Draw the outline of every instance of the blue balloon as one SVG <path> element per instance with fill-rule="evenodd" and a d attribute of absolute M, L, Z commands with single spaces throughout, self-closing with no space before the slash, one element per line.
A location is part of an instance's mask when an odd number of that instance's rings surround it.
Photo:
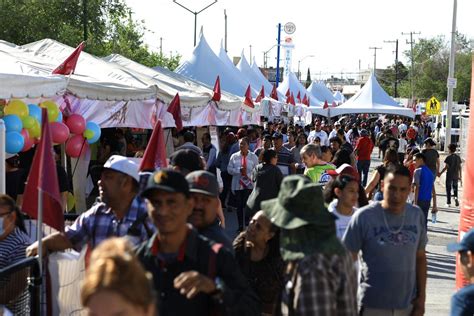
<path fill-rule="evenodd" d="M 99 126 L 95 123 L 91 121 L 86 123 L 86 130 L 88 129 L 94 132 L 94 136 L 90 139 L 87 140 L 89 144 L 92 144 L 99 140 L 99 139 L 101 135 L 101 130 Z"/>
<path fill-rule="evenodd" d="M 63 115 L 61 111 L 59 111 L 58 118 L 57 117 L 56 122 L 62 122 L 63 120 Z"/>
<path fill-rule="evenodd" d="M 23 124 L 20 118 L 16 115 L 6 115 L 8 116 L 4 116 L 3 119 L 5 124 L 6 132 L 21 132 L 22 128 L 23 128 Z"/>
<path fill-rule="evenodd" d="M 15 131 L 11 131 L 13 132 L 7 132 L 6 135 L 5 149 L 7 153 L 14 154 L 18 153 L 19 152 L 23 149 L 24 145 L 24 140 L 23 136 L 19 133 Z"/>
<path fill-rule="evenodd" d="M 32 116 L 37 119 L 41 126 L 42 118 L 42 114 L 41 109 L 38 105 L 34 104 L 30 104 L 28 105 L 29 111 L 29 115 Z"/>

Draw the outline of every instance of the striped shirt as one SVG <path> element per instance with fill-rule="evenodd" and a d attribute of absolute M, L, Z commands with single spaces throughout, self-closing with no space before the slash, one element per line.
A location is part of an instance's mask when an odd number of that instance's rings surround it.
<path fill-rule="evenodd" d="M 19 228 L 15 228 L 6 238 L 0 241 L 0 269 L 3 269 L 12 265 L 26 257 L 26 249 L 30 242 L 28 235 L 20 230 Z M 0 278 L 0 289 L 5 293 L 13 289 L 9 288 L 18 284 L 17 282 L 25 282 L 25 290 L 14 300 L 5 305 L 15 315 L 30 315 L 29 296 L 26 280 L 15 279 L 15 275 L 13 275 L 15 285 L 7 285 L 10 281 L 10 277 Z M 0 301 L 4 301 L 2 294 L 0 292 Z"/>

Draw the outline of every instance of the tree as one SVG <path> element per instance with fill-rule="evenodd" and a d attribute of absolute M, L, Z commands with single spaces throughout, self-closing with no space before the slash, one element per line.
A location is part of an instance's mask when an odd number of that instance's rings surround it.
<path fill-rule="evenodd" d="M 407 80 L 409 77 L 409 72 L 403 63 L 399 61 L 398 64 L 398 74 L 396 77 L 396 69 L 395 64 L 382 71 L 378 76 L 378 80 L 381 85 L 388 94 L 395 97 L 395 80 L 397 77 L 397 84 L 398 82 L 397 91 L 397 96 L 400 96 L 400 83 Z"/>
<path fill-rule="evenodd" d="M 49 0 L 45 1 L 29 0 L 18 1 L 12 0 L 2 0 L 0 4 L 0 12 L 7 13 L 2 15 L 2 28 L 0 28 L 0 35 L 2 39 L 16 44 L 21 45 L 46 38 L 50 38 L 73 47 L 77 46 L 84 38 L 84 24 L 86 24 L 87 36 L 85 51 L 97 56 L 102 57 L 114 53 L 119 53 L 135 61 L 151 67 L 159 65 L 173 70 L 179 63 L 180 56 L 178 54 L 169 58 L 150 51 L 148 47 L 143 43 L 143 36 L 146 29 L 142 22 L 133 21 L 130 8 L 126 5 L 124 0 L 85 0 L 79 1 L 57 0 Z"/>

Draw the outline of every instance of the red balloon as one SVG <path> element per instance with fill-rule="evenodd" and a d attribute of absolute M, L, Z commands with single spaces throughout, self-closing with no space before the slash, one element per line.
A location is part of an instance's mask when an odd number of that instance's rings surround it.
<path fill-rule="evenodd" d="M 70 131 L 69 133 L 69 128 L 64 124 L 60 122 L 52 122 L 51 124 L 50 122 L 50 126 L 52 137 L 53 143 L 58 144 L 64 143 L 69 137 Z"/>
<path fill-rule="evenodd" d="M 86 122 L 84 118 L 81 115 L 77 114 L 71 114 L 66 120 L 66 124 L 72 134 L 80 135 L 85 131 L 86 127 Z"/>
<path fill-rule="evenodd" d="M 71 157 L 76 158 L 78 157 L 87 150 L 89 145 L 88 144 L 85 138 L 81 135 L 74 135 L 66 142 L 66 146 L 65 150 L 67 155 Z"/>
<path fill-rule="evenodd" d="M 22 129 L 20 133 L 24 138 L 24 145 L 22 150 L 20 151 L 25 152 L 29 150 L 33 147 L 34 143 L 34 139 L 30 138 L 29 135 L 28 131 L 26 129 Z"/>

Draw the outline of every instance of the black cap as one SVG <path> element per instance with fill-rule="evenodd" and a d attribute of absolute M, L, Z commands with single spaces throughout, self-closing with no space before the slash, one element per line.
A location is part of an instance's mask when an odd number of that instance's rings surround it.
<path fill-rule="evenodd" d="M 277 133 L 274 133 L 272 137 L 274 138 L 272 139 L 283 139 L 283 135 L 281 133 L 275 132 Z"/>
<path fill-rule="evenodd" d="M 447 250 L 450 252 L 460 252 L 469 250 L 474 251 L 474 229 L 472 229 L 465 233 L 461 240 L 457 243 L 451 243 L 447 245 Z"/>
<path fill-rule="evenodd" d="M 202 169 L 201 164 L 201 159 L 199 155 L 194 151 L 190 149 L 181 149 L 173 153 L 170 157 L 170 164 L 173 166 L 177 166 L 182 172 L 187 173 Z"/>
<path fill-rule="evenodd" d="M 154 172 L 149 178 L 146 186 L 144 190 L 141 195 L 146 198 L 153 190 L 160 190 L 172 193 L 182 193 L 187 196 L 190 194 L 189 189 L 189 185 L 184 176 L 180 173 L 176 171 L 169 169 L 165 169 Z"/>
<path fill-rule="evenodd" d="M 215 197 L 217 198 L 219 195 L 219 188 L 217 179 L 215 175 L 207 171 L 200 170 L 189 173 L 186 177 L 186 181 L 187 180 L 189 184 L 189 188 L 190 192 L 195 193 L 199 193 Z"/>

